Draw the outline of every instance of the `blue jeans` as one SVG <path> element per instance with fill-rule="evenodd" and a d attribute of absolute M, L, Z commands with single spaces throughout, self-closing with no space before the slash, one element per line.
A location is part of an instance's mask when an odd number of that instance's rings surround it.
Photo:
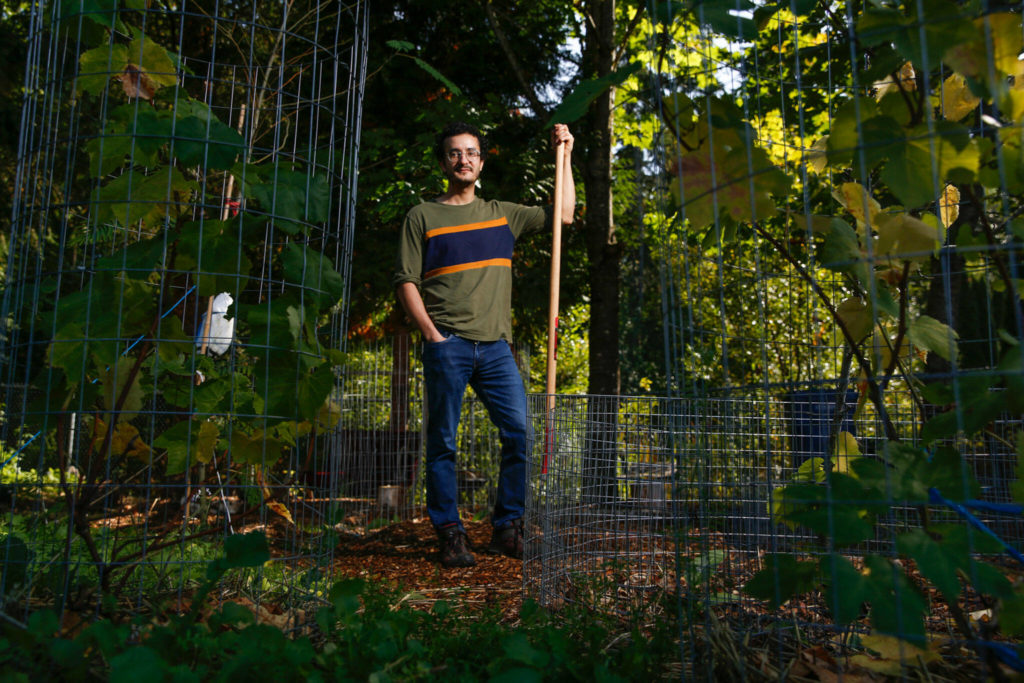
<path fill-rule="evenodd" d="M 498 427 L 502 449 L 496 501 L 492 516 L 493 526 L 501 527 L 523 516 L 525 505 L 528 428 L 525 390 L 508 343 L 503 340 L 491 342 L 473 342 L 451 334 L 444 341 L 424 344 L 423 361 L 427 407 L 426 471 L 427 511 L 435 528 L 457 525 L 462 528 L 457 505 L 456 457 L 457 433 L 463 399 L 467 384 L 472 387 L 485 406 L 492 421 Z"/>

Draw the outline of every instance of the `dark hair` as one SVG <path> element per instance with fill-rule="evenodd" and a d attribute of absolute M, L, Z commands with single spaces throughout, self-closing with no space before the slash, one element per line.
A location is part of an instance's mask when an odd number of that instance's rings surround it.
<path fill-rule="evenodd" d="M 482 159 L 486 156 L 486 152 L 488 145 L 488 141 L 482 132 L 474 125 L 459 121 L 448 123 L 436 136 L 434 152 L 438 161 L 443 163 L 445 156 L 445 141 L 449 138 L 464 134 L 468 134 L 476 137 L 478 141 L 480 154 Z"/>

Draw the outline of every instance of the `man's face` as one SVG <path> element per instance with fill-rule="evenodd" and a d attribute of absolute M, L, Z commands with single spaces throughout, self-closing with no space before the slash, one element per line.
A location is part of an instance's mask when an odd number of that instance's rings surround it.
<path fill-rule="evenodd" d="M 441 165 L 443 171 L 450 184 L 454 184 L 463 186 L 475 184 L 483 167 L 483 161 L 480 155 L 479 142 L 475 136 L 470 134 L 461 134 L 447 138 L 444 143 L 444 153 Z"/>

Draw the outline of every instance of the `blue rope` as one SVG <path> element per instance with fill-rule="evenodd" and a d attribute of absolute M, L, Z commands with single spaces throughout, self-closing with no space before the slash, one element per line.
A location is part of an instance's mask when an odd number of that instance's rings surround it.
<path fill-rule="evenodd" d="M 1004 503 L 996 503 L 972 499 L 964 501 L 964 506 L 970 508 L 999 514 L 1014 515 L 1020 515 L 1024 514 L 1024 505 Z"/>
<path fill-rule="evenodd" d="M 1024 556 L 1008 544 L 966 508 L 970 507 L 976 509 L 1006 514 L 1021 514 L 1024 507 L 1020 505 L 991 503 L 975 500 L 967 500 L 962 505 L 943 497 L 936 487 L 931 487 L 929 491 L 929 499 L 932 504 L 944 505 L 954 510 L 970 524 L 1000 543 L 1004 551 L 1019 562 L 1024 563 Z M 967 643 L 980 650 L 984 649 L 989 650 L 1004 664 L 1019 672 L 1024 671 L 1024 660 L 1015 648 L 1005 644 L 978 640 Z"/>
<path fill-rule="evenodd" d="M 183 301 L 195 290 L 196 285 L 193 285 L 184 295 L 161 315 L 161 319 L 165 318 Z M 129 345 L 122 353 L 123 356 L 127 354 L 131 349 L 145 338 L 145 335 L 142 335 Z M 96 377 L 91 383 L 95 384 L 100 380 Z"/>
<path fill-rule="evenodd" d="M 1019 672 L 1024 671 L 1024 661 L 1016 649 L 1006 644 L 986 641 L 969 641 L 969 645 L 973 646 L 979 649 L 987 649 L 992 651 L 1001 662 Z"/>
<path fill-rule="evenodd" d="M 0 470 L 17 457 L 19 453 L 36 439 L 42 432 L 41 429 L 20 447 L 8 458 L 0 465 Z"/>
<path fill-rule="evenodd" d="M 970 524 L 979 530 L 988 535 L 1000 543 L 1005 552 L 1022 564 L 1024 564 L 1024 555 L 1009 545 L 985 524 L 971 513 L 965 506 L 954 502 L 946 498 L 939 492 L 937 488 L 933 487 L 929 489 L 929 499 L 932 504 L 940 505 L 944 505 L 955 511 Z"/>
<path fill-rule="evenodd" d="M 161 319 L 164 319 L 168 315 L 183 301 L 187 298 L 196 287 L 194 284 L 184 295 L 161 315 Z M 122 355 L 126 355 L 131 349 L 145 338 L 145 335 L 142 335 L 126 348 Z"/>

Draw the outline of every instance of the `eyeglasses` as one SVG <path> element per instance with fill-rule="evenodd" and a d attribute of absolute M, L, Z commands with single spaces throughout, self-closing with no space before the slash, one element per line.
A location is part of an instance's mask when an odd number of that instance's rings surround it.
<path fill-rule="evenodd" d="M 480 158 L 480 151 L 476 149 L 471 148 L 465 151 L 459 150 L 449 150 L 446 155 L 448 160 L 452 162 L 458 161 L 463 156 L 470 160 L 475 160 Z"/>

